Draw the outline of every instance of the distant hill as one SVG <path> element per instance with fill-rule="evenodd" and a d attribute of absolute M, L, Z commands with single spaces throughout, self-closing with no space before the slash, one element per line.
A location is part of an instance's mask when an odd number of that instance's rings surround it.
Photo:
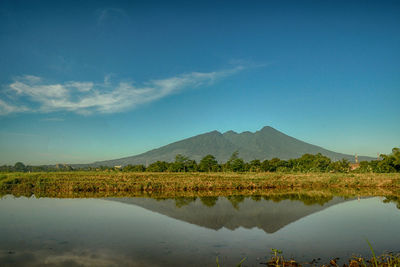
<path fill-rule="evenodd" d="M 169 144 L 165 146 L 137 155 L 118 159 L 95 162 L 90 166 L 115 166 L 120 165 L 124 166 L 130 164 L 149 164 L 158 160 L 172 162 L 177 154 L 181 154 L 186 156 L 199 162 L 202 158 L 208 154 L 213 154 L 220 163 L 225 162 L 229 159 L 233 152 L 238 151 L 240 157 L 247 161 L 258 159 L 262 160 L 271 159 L 275 157 L 286 160 L 293 158 L 297 158 L 307 153 L 314 154 L 320 153 L 334 160 L 346 159 L 354 163 L 354 155 L 347 155 L 327 150 L 321 147 L 310 144 L 294 138 L 276 130 L 271 127 L 267 126 L 253 133 L 249 132 L 237 133 L 233 131 L 222 133 L 215 131 L 202 134 Z M 358 160 L 370 160 L 373 158 L 360 156 Z"/>

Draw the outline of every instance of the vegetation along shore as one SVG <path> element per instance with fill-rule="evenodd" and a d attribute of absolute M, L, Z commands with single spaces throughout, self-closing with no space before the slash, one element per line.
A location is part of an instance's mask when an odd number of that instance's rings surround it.
<path fill-rule="evenodd" d="M 141 164 L 137 165 L 109 166 L 73 165 L 62 164 L 35 166 L 26 166 L 21 162 L 17 162 L 14 166 L 10 165 L 6 165 L 0 166 L 0 172 L 19 172 L 64 171 L 111 171 L 115 170 L 129 172 L 300 172 L 304 173 L 313 172 L 347 172 L 352 171 L 362 173 L 370 172 L 379 173 L 387 173 L 400 172 L 400 148 L 393 148 L 392 153 L 388 155 L 382 154 L 375 160 L 357 162 L 352 164 L 346 159 L 333 161 L 328 157 L 321 154 L 305 154 L 299 158 L 284 160 L 277 158 L 262 161 L 257 159 L 246 162 L 240 157 L 237 151 L 233 153 L 229 159 L 224 163 L 219 163 L 213 155 L 207 155 L 201 159 L 199 163 L 181 154 L 176 155 L 174 162 L 158 161 L 154 162 L 147 166 Z"/>
<path fill-rule="evenodd" d="M 21 163 L 17 163 L 13 168 L 0 172 L 0 191 L 5 192 L 36 193 L 53 192 L 61 193 L 78 192 L 106 192 L 110 193 L 127 192 L 138 194 L 151 194 L 155 192 L 174 192 L 183 195 L 192 192 L 208 195 L 218 192 L 221 196 L 231 192 L 240 191 L 247 194 L 257 194 L 268 189 L 287 189 L 291 190 L 328 188 L 335 189 L 352 189 L 360 191 L 389 191 L 396 195 L 400 188 L 400 152 L 399 148 L 394 148 L 391 155 L 381 155 L 381 160 L 369 162 L 361 162 L 359 167 L 352 170 L 348 162 L 344 160 L 333 162 L 328 158 L 320 154 L 313 155 L 306 154 L 299 158 L 286 161 L 277 159 L 261 161 L 256 160 L 246 163 L 234 153 L 229 161 L 221 165 L 210 155 L 204 157 L 199 164 L 181 155 L 177 155 L 175 163 L 155 162 L 147 167 L 141 166 L 126 166 L 122 168 L 114 168 L 89 170 L 47 171 L 33 172 Z"/>
<path fill-rule="evenodd" d="M 181 193 L 183 195 L 190 193 L 204 195 L 224 195 L 239 192 L 250 194 L 258 194 L 268 190 L 324 190 L 328 188 L 332 190 L 345 191 L 353 190 L 354 194 L 365 191 L 370 192 L 366 195 L 371 195 L 371 190 L 376 193 L 381 192 L 383 196 L 388 193 L 394 194 L 400 191 L 400 173 L 379 174 L 353 173 L 199 173 L 154 173 L 144 172 L 140 173 L 132 172 L 89 172 L 49 172 L 27 173 L 0 173 L 0 191 L 5 192 L 47 193 L 52 192 L 65 193 L 100 192 L 117 193 L 121 192 L 141 194 L 151 194 L 159 192 Z"/>
<path fill-rule="evenodd" d="M 343 263 L 342 267 L 396 267 L 400 266 L 400 253 L 394 253 L 392 252 L 379 255 L 376 255 L 372 246 L 368 240 L 367 241 L 369 246 L 372 254 L 370 258 L 366 258 L 361 256 L 354 256 Z M 339 258 L 332 258 L 329 262 L 323 263 L 320 262 L 320 259 L 315 259 L 310 262 L 301 263 L 293 259 L 287 259 L 282 255 L 282 251 L 275 249 L 271 249 L 272 256 L 267 260 L 259 263 L 271 267 L 296 267 L 305 266 L 340 267 Z M 247 258 L 243 258 L 237 265 L 239 267 L 243 266 Z M 218 257 L 216 259 L 216 266 L 221 267 Z"/>

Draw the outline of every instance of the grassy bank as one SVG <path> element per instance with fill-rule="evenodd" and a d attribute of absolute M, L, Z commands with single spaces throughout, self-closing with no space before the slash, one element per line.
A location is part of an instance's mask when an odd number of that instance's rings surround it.
<path fill-rule="evenodd" d="M 396 267 L 400 266 L 400 254 L 396 254 L 390 253 L 376 256 L 371 246 L 371 250 L 372 258 L 366 258 L 358 256 L 348 259 L 347 262 L 343 263 L 342 267 Z M 272 257 L 268 261 L 259 263 L 271 267 L 295 267 L 306 266 L 337 267 L 341 266 L 337 263 L 338 258 L 333 259 L 326 263 L 321 263 L 317 260 L 313 260 L 312 262 L 302 263 L 296 261 L 292 259 L 289 260 L 284 258 L 281 254 L 281 251 L 272 248 Z M 237 266 L 241 267 L 243 263 L 245 263 L 246 259 L 245 257 Z M 216 266 L 220 267 L 218 257 L 216 261 Z"/>
<path fill-rule="evenodd" d="M 362 195 L 397 195 L 400 190 L 400 173 L 383 174 L 327 173 L 221 173 L 161 173 L 91 172 L 51 172 L 47 173 L 40 172 L 36 173 L 0 173 L 0 192 L 22 193 L 71 195 L 75 193 L 107 195 L 150 195 L 154 194 L 190 196 L 225 195 L 231 195 L 239 192 L 250 195 L 257 194 L 262 194 L 268 191 L 299 191 L 303 190 L 312 191 L 318 191 L 324 194 L 335 194 Z"/>

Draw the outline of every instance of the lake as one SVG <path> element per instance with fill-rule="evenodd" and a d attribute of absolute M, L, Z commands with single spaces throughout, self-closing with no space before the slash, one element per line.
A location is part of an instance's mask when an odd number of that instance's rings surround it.
<path fill-rule="evenodd" d="M 304 263 L 320 258 L 320 263 L 326 263 L 328 259 L 338 257 L 344 260 L 355 254 L 368 257 L 371 255 L 366 239 L 371 242 L 376 253 L 400 251 L 400 212 L 398 203 L 388 201 L 385 197 L 344 198 L 340 197 L 320 198 L 312 198 L 305 196 L 282 196 L 278 198 L 234 196 L 230 197 L 199 197 L 168 199 L 138 198 L 79 198 L 67 199 L 24 197 L 16 197 L 7 194 L 0 199 L 0 266 L 181 266 L 215 266 L 217 256 L 222 266 L 233 266 L 246 256 L 245 266 L 258 266 L 270 258 L 271 248 L 282 250 L 286 258 L 294 257 L 298 261 Z"/>

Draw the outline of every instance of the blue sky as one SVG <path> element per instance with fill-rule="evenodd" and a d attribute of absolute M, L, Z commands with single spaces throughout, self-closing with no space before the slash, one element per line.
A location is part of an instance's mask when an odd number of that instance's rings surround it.
<path fill-rule="evenodd" d="M 82 163 L 134 155 L 188 137 L 213 130 L 256 131 L 268 125 L 296 138 L 339 152 L 375 156 L 377 152 L 390 153 L 392 147 L 400 145 L 400 1 L 150 1 L 9 1 L 2 0 L 0 7 L 0 164 L 13 164 L 18 160 L 30 165 L 62 162 Z"/>

